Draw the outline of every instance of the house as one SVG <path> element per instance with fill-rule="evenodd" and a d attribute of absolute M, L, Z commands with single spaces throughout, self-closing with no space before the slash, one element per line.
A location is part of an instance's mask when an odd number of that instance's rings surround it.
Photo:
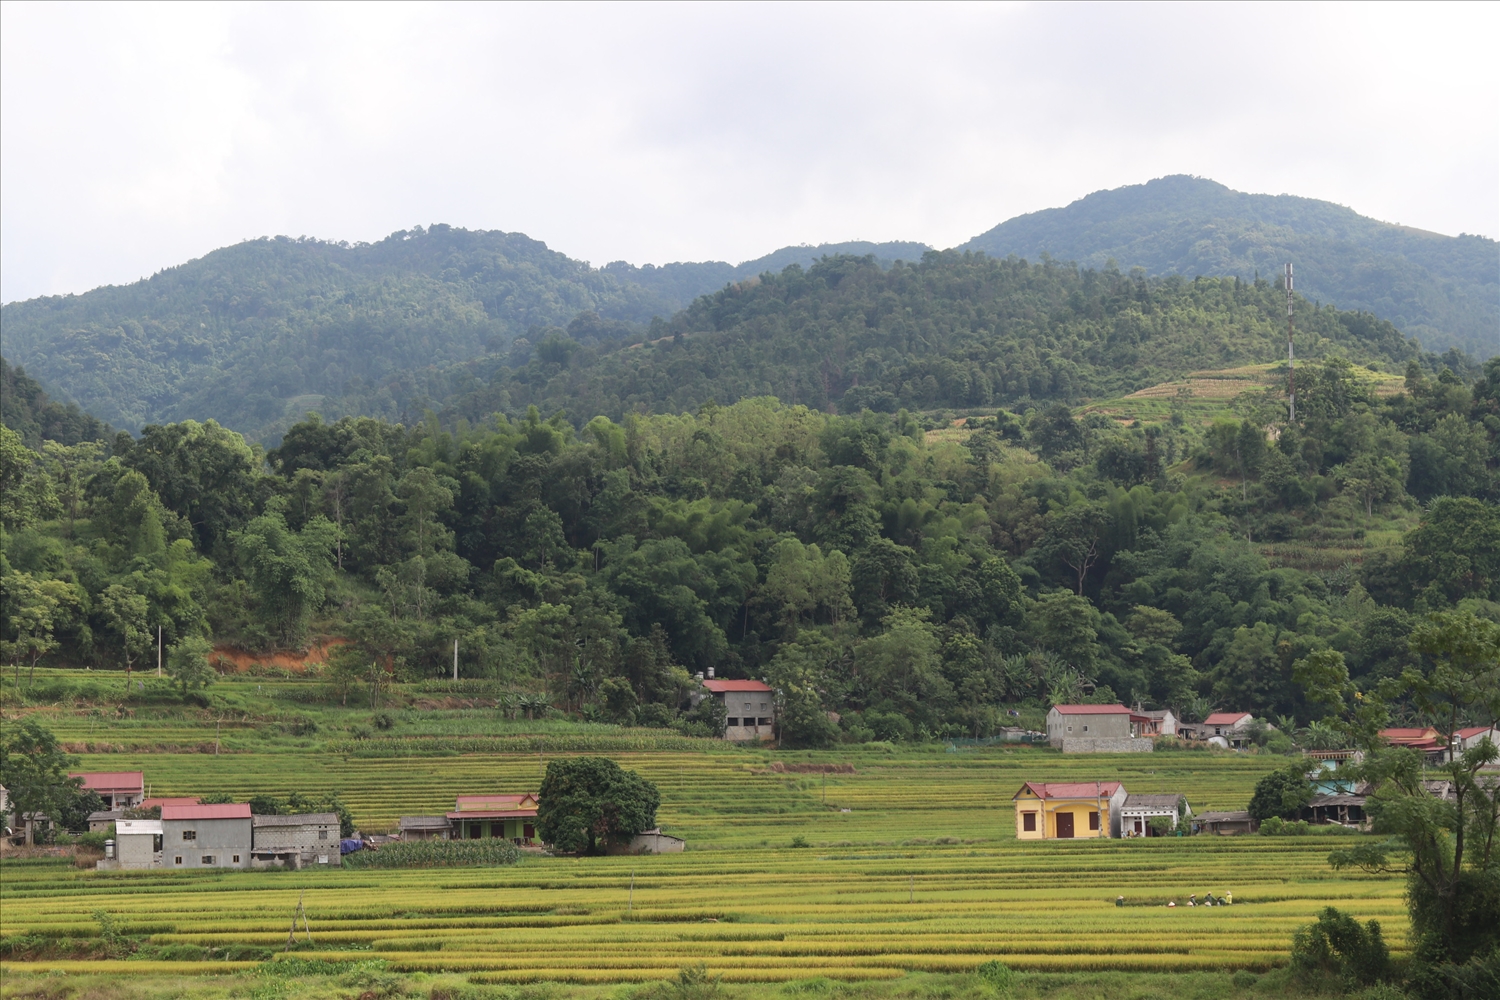
<path fill-rule="evenodd" d="M 1128 794 L 1120 810 L 1120 824 L 1123 837 L 1156 836 L 1150 822 L 1155 819 L 1169 820 L 1173 832 L 1178 829 L 1179 821 L 1186 822 L 1192 813 L 1185 796 L 1180 793 L 1161 794 Z"/>
<path fill-rule="evenodd" d="M 1016 834 L 1018 839 L 1074 839 L 1120 836 L 1120 810 L 1128 795 L 1120 782 L 1094 782 L 1070 783 L 1026 782 L 1013 797 L 1016 813 Z"/>
<path fill-rule="evenodd" d="M 1438 732 L 1433 726 L 1425 727 L 1394 727 L 1381 730 L 1379 735 L 1389 745 L 1409 748 L 1420 752 L 1431 762 L 1442 762 L 1446 757 L 1449 749 Z"/>
<path fill-rule="evenodd" d="M 1367 795 L 1361 790 L 1316 793 L 1302 810 L 1301 818 L 1315 824 L 1333 824 L 1363 829 L 1368 827 L 1369 820 L 1365 811 Z"/>
<path fill-rule="evenodd" d="M 536 842 L 535 822 L 538 809 L 538 800 L 535 793 L 458 795 L 454 810 L 446 814 L 452 830 L 451 839 L 470 839 L 501 838 L 508 839 L 520 846 L 530 846 Z"/>
<path fill-rule="evenodd" d="M 1254 833 L 1259 829 L 1259 823 L 1246 811 L 1225 812 L 1213 811 L 1199 814 L 1194 817 L 1192 824 L 1195 832 L 1217 835 L 1234 835 Z"/>
<path fill-rule="evenodd" d="M 399 825 L 399 840 L 404 841 L 435 840 L 448 840 L 453 838 L 453 824 L 446 815 L 436 816 L 419 816 L 400 816 Z"/>
<path fill-rule="evenodd" d="M 665 834 L 657 827 L 636 835 L 628 844 L 612 845 L 607 849 L 607 853 L 614 855 L 626 854 L 631 855 L 673 853 L 682 853 L 685 848 L 685 840 Z"/>
<path fill-rule="evenodd" d="M 1150 721 L 1122 705 L 1058 705 L 1049 710 L 1046 718 L 1048 743 L 1066 752 L 1107 752 L 1150 751 L 1155 747 L 1151 739 L 1142 737 L 1142 727 Z"/>
<path fill-rule="evenodd" d="M 161 820 L 119 820 L 116 824 L 114 865 L 108 866 L 124 869 L 146 869 L 160 867 L 162 863 L 163 825 Z M 102 860 L 98 867 L 106 867 Z"/>
<path fill-rule="evenodd" d="M 1157 710 L 1143 711 L 1138 710 L 1133 714 L 1133 718 L 1137 718 L 1138 736 L 1154 736 L 1158 735 L 1177 736 L 1180 722 L 1170 709 Z"/>
<path fill-rule="evenodd" d="M 327 813 L 253 816 L 252 821 L 253 840 L 250 855 L 250 867 L 268 867 L 277 866 L 297 869 L 313 866 L 339 865 L 340 822 L 337 813 Z"/>
<path fill-rule="evenodd" d="M 123 810 L 104 810 L 90 813 L 87 819 L 89 833 L 108 832 L 110 828 L 123 818 Z"/>
<path fill-rule="evenodd" d="M 1221 740 L 1223 746 L 1239 749 L 1247 745 L 1251 742 L 1249 729 L 1255 720 L 1253 714 L 1246 712 L 1216 712 L 1211 714 L 1201 722 L 1192 727 L 1193 735 L 1196 739 L 1212 741 L 1216 739 Z"/>
<path fill-rule="evenodd" d="M 708 668 L 707 677 L 698 676 L 702 691 L 695 694 L 692 700 L 695 706 L 706 697 L 713 697 L 724 703 L 726 714 L 725 740 L 735 741 L 771 738 L 774 734 L 775 713 L 774 708 L 774 689 L 760 681 L 748 680 L 715 680 L 713 668 Z"/>
<path fill-rule="evenodd" d="M 96 792 L 103 801 L 106 810 L 122 810 L 140 805 L 145 797 L 144 774 L 140 771 L 124 772 L 88 772 L 70 773 L 70 777 L 82 778 L 82 790 Z"/>
<path fill-rule="evenodd" d="M 252 818 L 249 805 L 244 803 L 208 804 L 162 806 L 163 868 L 249 868 L 253 839 Z"/>
<path fill-rule="evenodd" d="M 1456 752 L 1462 753 L 1476 746 L 1486 738 L 1500 746 L 1500 735 L 1494 726 L 1476 726 L 1461 728 L 1453 733 L 1453 745 Z"/>

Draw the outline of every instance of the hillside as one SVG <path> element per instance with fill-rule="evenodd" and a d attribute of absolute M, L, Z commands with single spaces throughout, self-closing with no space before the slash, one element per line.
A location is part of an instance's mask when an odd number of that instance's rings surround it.
<path fill-rule="evenodd" d="M 1339 205 L 1308 198 L 1240 193 L 1207 179 L 1179 175 L 1091 194 L 1069 205 L 1016 217 L 967 242 L 960 249 L 1038 260 L 1042 254 L 1098 270 L 1113 259 L 1123 271 L 1142 266 L 1151 275 L 1273 277 L 1287 260 L 1296 263 L 1297 290 L 1310 299 L 1346 309 L 1372 312 L 1421 340 L 1425 349 L 1441 352 L 1454 345 L 1483 359 L 1500 351 L 1500 243 L 1478 236 L 1450 237 L 1367 218 Z"/>
<path fill-rule="evenodd" d="M 872 258 L 839 257 L 742 282 L 695 302 L 658 331 L 652 343 L 603 354 L 555 334 L 521 367 L 449 373 L 445 384 L 455 391 L 466 377 L 489 384 L 456 395 L 455 411 L 474 421 L 496 410 L 519 413 L 534 404 L 547 414 L 563 408 L 576 417 L 637 411 L 682 412 L 711 399 L 723 405 L 746 397 L 769 396 L 818 409 L 879 410 L 985 407 L 1027 400 L 1069 400 L 1124 394 L 1201 369 L 1267 362 L 1285 354 L 1285 296 L 1269 281 L 1148 279 L 948 251 L 929 254 L 920 263 L 883 268 Z M 1298 355 L 1309 359 L 1338 353 L 1353 362 L 1400 369 L 1420 352 L 1394 326 L 1366 314 L 1338 311 L 1298 298 Z"/>

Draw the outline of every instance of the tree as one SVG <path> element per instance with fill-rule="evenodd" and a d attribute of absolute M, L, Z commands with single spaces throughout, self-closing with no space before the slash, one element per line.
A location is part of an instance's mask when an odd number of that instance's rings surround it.
<path fill-rule="evenodd" d="M 29 684 L 34 680 L 35 666 L 40 657 L 58 647 L 55 632 L 77 605 L 78 599 L 72 587 L 60 580 L 52 579 L 37 580 L 30 573 L 10 572 L 0 579 L 0 600 L 3 604 L 6 624 L 15 634 L 15 639 L 8 642 L 19 682 L 19 661 L 24 658 L 30 663 Z"/>
<path fill-rule="evenodd" d="M 151 638 L 147 622 L 148 604 L 146 597 L 127 587 L 114 583 L 101 594 L 101 609 L 110 629 L 118 636 L 124 657 L 128 685 L 133 662 L 136 656 L 142 654 L 149 648 Z"/>
<path fill-rule="evenodd" d="M 1462 497 L 1440 497 L 1431 504 L 1421 525 L 1407 533 L 1398 569 L 1413 597 L 1434 610 L 1468 597 L 1492 600 L 1500 599 L 1500 507 L 1477 499 Z"/>
<path fill-rule="evenodd" d="M 1313 797 L 1314 789 L 1307 775 L 1308 763 L 1300 756 L 1291 763 L 1279 770 L 1265 776 L 1257 782 L 1248 809 L 1253 818 L 1262 821 L 1275 817 L 1294 819 Z"/>
<path fill-rule="evenodd" d="M 34 827 L 39 817 L 46 814 L 61 824 L 63 809 L 82 792 L 82 779 L 69 777 L 68 770 L 77 760 L 64 753 L 53 734 L 34 719 L 26 719 L 9 727 L 0 742 L 0 783 L 6 787 L 16 816 L 26 825 L 26 844 L 34 844 Z"/>
<path fill-rule="evenodd" d="M 1106 506 L 1101 502 L 1081 501 L 1051 512 L 1046 517 L 1047 533 L 1042 542 L 1043 548 L 1072 572 L 1075 581 L 1077 595 L 1082 595 L 1087 575 L 1103 555 L 1102 542 L 1110 526 L 1110 518 Z"/>
<path fill-rule="evenodd" d="M 872 702 L 887 698 L 908 715 L 937 711 L 951 697 L 952 691 L 941 671 L 940 642 L 926 609 L 896 608 L 883 620 L 884 632 L 857 645 L 854 650 L 854 664 L 860 678 L 868 690 L 865 697 Z"/>
<path fill-rule="evenodd" d="M 231 535 L 236 555 L 256 600 L 256 609 L 272 641 L 290 645 L 302 640 L 310 616 L 323 602 L 330 569 L 329 555 L 335 544 L 336 529 L 322 516 L 315 516 L 299 533 L 288 527 L 280 510 L 274 508 L 249 521 L 243 530 Z"/>
<path fill-rule="evenodd" d="M 539 793 L 538 832 L 543 841 L 563 852 L 597 854 L 605 845 L 622 843 L 653 826 L 661 798 L 654 784 L 602 757 L 582 757 L 549 762 Z"/>
<path fill-rule="evenodd" d="M 167 657 L 167 671 L 169 676 L 179 684 L 185 699 L 190 688 L 205 688 L 212 684 L 217 675 L 208 658 L 213 651 L 212 643 L 200 636 L 187 636 L 173 646 Z"/>

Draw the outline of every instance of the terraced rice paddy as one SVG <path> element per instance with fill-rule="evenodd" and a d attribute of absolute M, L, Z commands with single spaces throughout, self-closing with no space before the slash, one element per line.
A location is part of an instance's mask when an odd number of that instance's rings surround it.
<path fill-rule="evenodd" d="M 87 874 L 57 867 L 12 870 L 5 879 L 0 927 L 6 935 L 90 936 L 97 933 L 96 909 L 114 913 L 127 933 L 148 934 L 155 944 L 190 944 L 221 950 L 232 945 L 284 946 L 290 915 L 304 889 L 317 956 L 331 960 L 386 959 L 395 970 L 470 973 L 480 981 L 630 982 L 666 978 L 699 961 L 727 981 L 894 978 L 911 971 L 962 972 L 994 957 L 1028 970 L 1266 968 L 1283 963 L 1292 931 L 1326 904 L 1381 921 L 1395 950 L 1405 947 L 1400 883 L 1389 879 L 1335 876 L 1326 868 L 1327 839 L 1253 837 L 1025 844 L 1012 841 L 985 849 L 948 846 L 902 850 L 840 849 L 719 851 L 655 857 L 587 859 L 530 858 L 513 868 L 462 872 L 138 873 Z M 232 969 L 240 963 L 44 962 L 26 968 L 154 973 Z M 1233 891 L 1233 907 L 1166 909 L 1166 900 Z"/>
<path fill-rule="evenodd" d="M 994 957 L 1018 969 L 1178 971 L 1269 967 L 1284 964 L 1292 932 L 1327 904 L 1382 922 L 1396 951 L 1404 947 L 1405 920 L 1399 880 L 1332 873 L 1325 860 L 1334 838 L 1213 837 L 1035 843 L 1015 841 L 1011 795 L 1023 780 L 1121 780 L 1134 792 L 1183 790 L 1196 809 L 1243 807 L 1257 778 L 1278 763 L 1274 758 L 1198 753 L 1065 757 L 1042 748 L 992 748 L 963 752 L 778 754 L 762 751 L 615 755 L 662 789 L 661 823 L 690 844 L 685 855 L 578 859 L 528 856 L 516 867 L 478 870 L 254 872 L 85 872 L 60 864 L 6 864 L 0 886 L 0 935 L 91 938 L 99 933 L 96 911 L 112 913 L 124 932 L 155 946 L 192 945 L 207 949 L 207 961 L 9 961 L 4 968 L 137 975 L 207 974 L 254 965 L 221 960 L 234 947 L 284 948 L 291 913 L 305 890 L 315 957 L 335 961 L 380 958 L 402 972 L 461 973 L 477 982 L 548 980 L 586 984 L 661 980 L 698 961 L 729 982 L 777 982 L 796 979 L 882 980 L 917 972 L 965 972 Z M 348 760 L 330 754 L 103 754 L 83 761 L 86 768 L 144 768 L 156 794 L 340 791 L 365 830 L 387 829 L 400 814 L 444 811 L 458 792 L 535 787 L 544 761 L 530 755 Z M 1166 901 L 1228 890 L 1235 896 L 1230 908 L 1168 908 Z M 852 762 L 855 773 L 789 773 L 770 766 Z"/>

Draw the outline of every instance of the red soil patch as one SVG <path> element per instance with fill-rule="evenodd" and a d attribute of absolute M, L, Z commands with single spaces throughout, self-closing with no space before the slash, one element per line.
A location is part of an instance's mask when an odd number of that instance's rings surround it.
<path fill-rule="evenodd" d="M 349 641 L 342 637 L 330 637 L 315 641 L 306 651 L 282 650 L 252 652 L 226 645 L 214 647 L 213 663 L 221 673 L 251 673 L 255 667 L 272 668 L 297 673 L 306 673 L 327 663 L 329 654 L 334 647 L 345 644 Z"/>

